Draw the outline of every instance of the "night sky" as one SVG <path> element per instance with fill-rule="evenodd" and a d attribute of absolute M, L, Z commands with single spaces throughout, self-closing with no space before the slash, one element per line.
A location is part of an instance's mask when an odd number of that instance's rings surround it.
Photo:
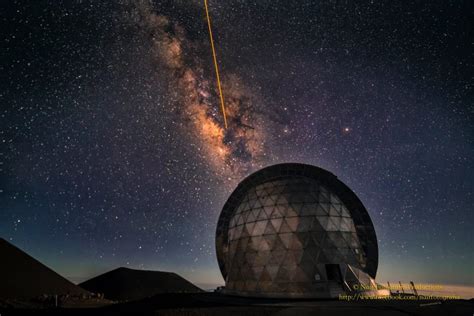
<path fill-rule="evenodd" d="M 199 284 L 217 284 L 222 282 L 215 255 L 214 237 L 217 220 L 224 202 L 241 179 L 264 166 L 284 162 L 310 163 L 333 172 L 360 197 L 372 217 L 379 242 L 380 258 L 378 280 L 474 285 L 473 194 L 474 175 L 473 156 L 473 9 L 470 1 L 307 1 L 267 0 L 209 1 L 217 53 L 230 127 L 223 129 L 203 2 L 195 0 L 153 1 L 50 1 L 5 1 L 0 12 L 1 27 L 0 101 L 1 111 L 0 235 L 75 282 L 120 266 L 176 272 Z"/>

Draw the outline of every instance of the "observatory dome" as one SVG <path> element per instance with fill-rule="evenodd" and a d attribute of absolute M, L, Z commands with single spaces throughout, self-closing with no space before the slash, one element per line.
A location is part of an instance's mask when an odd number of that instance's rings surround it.
<path fill-rule="evenodd" d="M 216 248 L 219 266 L 226 283 L 223 292 L 231 294 L 249 296 L 276 297 L 336 297 L 340 294 L 352 292 L 362 289 L 376 288 L 375 278 L 378 264 L 378 246 L 374 228 L 367 211 L 355 194 L 333 174 L 323 169 L 310 165 L 288 163 L 271 166 L 260 170 L 243 180 L 231 195 L 225 204 L 219 218 L 216 235 Z"/>

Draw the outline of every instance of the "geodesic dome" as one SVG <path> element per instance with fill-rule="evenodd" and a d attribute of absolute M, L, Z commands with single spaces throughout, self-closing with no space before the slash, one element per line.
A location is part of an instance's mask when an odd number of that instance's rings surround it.
<path fill-rule="evenodd" d="M 242 181 L 228 199 L 219 218 L 216 235 L 216 247 L 219 266 L 226 283 L 225 292 L 239 295 L 277 297 L 333 297 L 360 287 L 355 285 L 376 286 L 374 281 L 378 264 L 378 252 L 376 236 L 373 225 L 365 208 L 355 194 L 333 174 L 320 168 L 308 165 L 288 163 L 276 165 L 265 168 L 251 175 Z"/>

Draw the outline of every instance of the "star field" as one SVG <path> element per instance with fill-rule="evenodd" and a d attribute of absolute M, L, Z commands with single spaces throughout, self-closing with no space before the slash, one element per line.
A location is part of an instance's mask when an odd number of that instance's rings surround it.
<path fill-rule="evenodd" d="M 241 179 L 264 166 L 282 162 L 301 162 L 317 165 L 334 173 L 357 194 L 371 214 L 379 242 L 380 259 L 378 279 L 385 280 L 473 284 L 473 144 L 472 77 L 473 73 L 472 16 L 467 0 L 422 3 L 302 1 L 209 1 L 230 126 L 223 128 L 202 1 L 157 1 L 124 1 L 8 2 L 1 13 L 1 121 L 0 235 L 76 282 L 118 266 L 175 271 L 197 283 L 214 285 L 222 282 L 215 255 L 215 228 L 222 205 Z"/>

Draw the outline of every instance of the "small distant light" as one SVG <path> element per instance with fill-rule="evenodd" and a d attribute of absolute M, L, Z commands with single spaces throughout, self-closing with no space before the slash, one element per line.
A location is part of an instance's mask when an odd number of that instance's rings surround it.
<path fill-rule="evenodd" d="M 343 131 L 346 133 L 350 132 L 350 128 L 349 127 L 345 127 L 344 126 Z"/>

